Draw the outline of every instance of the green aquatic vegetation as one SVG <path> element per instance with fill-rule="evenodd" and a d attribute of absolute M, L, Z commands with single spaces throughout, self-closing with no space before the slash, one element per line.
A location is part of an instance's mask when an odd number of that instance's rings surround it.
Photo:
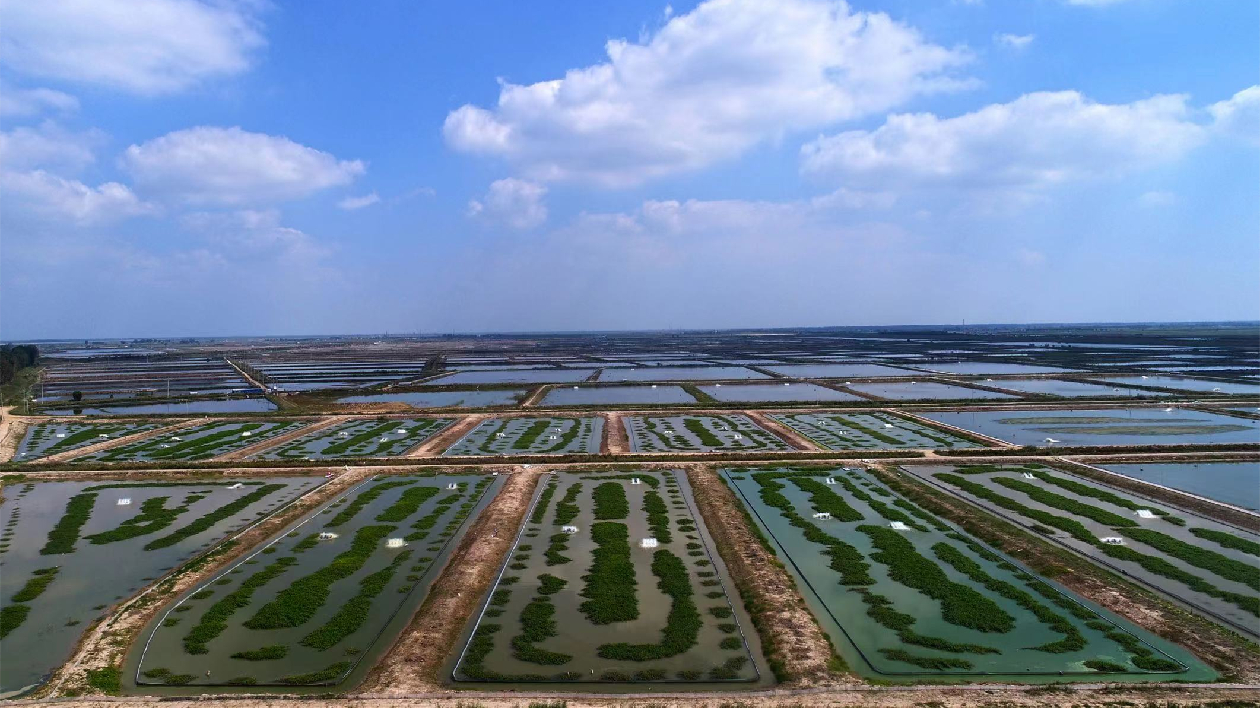
<path fill-rule="evenodd" d="M 1098 499 L 1119 507 L 1136 511 L 1140 509 L 1147 509 L 1157 516 L 1170 520 L 1170 514 L 1165 510 L 1148 506 L 1130 499 L 1090 485 L 1059 477 L 1042 472 L 1036 475 L 1038 479 L 1067 490 L 1079 495 Z"/>
<path fill-rule="evenodd" d="M 1241 551 L 1260 558 L 1260 544 L 1222 531 L 1200 528 L 1190 528 L 1189 532 L 1194 536 L 1214 542 L 1223 547 Z"/>
<path fill-rule="evenodd" d="M 1083 662 L 1084 666 L 1093 670 L 1104 673 L 1123 673 L 1128 672 L 1128 667 L 1109 661 L 1098 659 L 1091 659 Z"/>
<path fill-rule="evenodd" d="M 540 594 L 549 595 L 560 591 L 567 583 L 567 581 L 559 577 L 544 573 L 539 576 L 540 585 L 538 591 Z"/>
<path fill-rule="evenodd" d="M 570 533 L 558 533 L 549 536 L 549 545 L 544 554 L 547 566 L 561 565 L 570 562 L 572 559 L 562 554 L 568 549 Z"/>
<path fill-rule="evenodd" d="M 812 478 L 799 476 L 793 476 L 789 478 L 793 484 L 809 495 L 809 500 L 815 511 L 830 513 L 835 521 L 852 522 L 864 520 L 864 516 L 851 506 L 840 496 L 836 494 L 827 485 Z"/>
<path fill-rule="evenodd" d="M 397 527 L 387 525 L 364 526 L 357 531 L 349 549 L 335 557 L 327 566 L 296 581 L 259 610 L 256 614 L 244 623 L 249 629 L 274 629 L 300 626 L 310 620 L 318 609 L 326 602 L 333 582 L 351 576 L 361 568 L 383 539 Z"/>
<path fill-rule="evenodd" d="M 602 658 L 613 660 L 644 661 L 667 658 L 683 653 L 695 645 L 702 623 L 701 617 L 692 599 L 693 589 L 685 566 L 679 558 L 663 548 L 654 553 L 652 567 L 653 574 L 658 578 L 658 588 L 671 598 L 671 608 L 659 643 L 648 644 L 613 643 L 601 645 L 598 649 L 598 655 Z"/>
<path fill-rule="evenodd" d="M 316 532 L 309 534 L 291 548 L 291 552 L 296 553 L 301 553 L 317 546 L 319 541 L 319 532 Z"/>
<path fill-rule="evenodd" d="M 19 604 L 11 604 L 0 607 L 0 639 L 2 639 L 11 632 L 19 627 L 26 619 L 31 609 L 29 605 Z"/>
<path fill-rule="evenodd" d="M 890 521 L 899 521 L 916 530 L 927 531 L 927 529 L 909 516 L 897 510 L 890 507 L 882 501 L 875 499 L 860 489 L 848 479 L 843 476 L 835 476 L 837 483 L 843 487 L 856 498 L 864 502 L 883 518 Z M 793 476 L 793 482 L 799 484 L 801 479 Z"/>
<path fill-rule="evenodd" d="M 10 598 L 12 602 L 29 602 L 40 596 L 54 580 L 60 567 L 52 567 L 33 571 L 32 576 L 22 588 Z"/>
<path fill-rule="evenodd" d="M 48 535 L 46 544 L 40 551 L 41 555 L 65 554 L 74 552 L 74 546 L 79 538 L 81 530 L 90 517 L 97 497 L 97 493 L 85 492 L 72 496 L 67 502 L 63 515 Z"/>
<path fill-rule="evenodd" d="M 1001 653 L 993 648 L 981 645 L 951 642 L 942 638 L 918 634 L 911 629 L 916 620 L 913 616 L 893 609 L 891 601 L 886 597 L 862 588 L 855 588 L 854 592 L 859 592 L 863 601 L 867 606 L 867 614 L 879 624 L 895 631 L 903 643 L 944 651 L 958 653 L 995 654 Z"/>
<path fill-rule="evenodd" d="M 599 521 L 626 519 L 630 510 L 624 488 L 621 484 L 614 482 L 607 482 L 597 485 L 594 489 L 592 497 L 594 502 L 594 518 Z"/>
<path fill-rule="evenodd" d="M 877 550 L 871 557 L 887 566 L 889 576 L 892 580 L 917 590 L 941 603 L 943 618 L 949 623 L 983 632 L 1007 633 L 1014 628 L 1014 619 L 991 600 L 970 587 L 951 581 L 938 565 L 917 552 L 912 544 L 894 530 L 864 524 L 857 529 L 867 535 Z"/>
<path fill-rule="evenodd" d="M 414 484 L 419 480 L 391 480 L 376 484 L 369 489 L 359 494 L 330 520 L 325 525 L 329 527 L 334 527 L 342 525 L 354 518 L 363 508 L 390 489 Z"/>
<path fill-rule="evenodd" d="M 550 419 L 538 419 L 531 423 L 517 438 L 510 447 L 515 450 L 527 450 L 534 444 L 540 435 L 544 433 L 552 422 Z"/>
<path fill-rule="evenodd" d="M 249 605 L 252 595 L 256 590 L 280 575 L 290 566 L 296 564 L 296 558 L 289 556 L 280 558 L 244 580 L 236 590 L 224 596 L 211 606 L 183 639 L 183 646 L 188 654 L 203 654 L 208 653 L 207 643 L 228 628 L 227 619 L 238 610 Z"/>
<path fill-rule="evenodd" d="M 992 479 L 997 484 L 1023 493 L 1032 499 L 1047 506 L 1081 516 L 1111 527 L 1121 528 L 1137 526 L 1137 522 L 1130 518 L 1113 513 L 1043 489 L 1035 485 L 1019 480 L 1002 477 Z"/>
<path fill-rule="evenodd" d="M 959 488 L 974 496 L 991 502 L 999 506 L 1046 525 L 1066 532 L 1078 540 L 1093 544 L 1098 540 L 1080 522 L 1029 507 L 1006 496 L 995 492 L 982 484 L 978 484 L 949 473 L 936 473 L 936 478 Z"/>
<path fill-rule="evenodd" d="M 97 669 L 89 669 L 86 673 L 87 682 L 90 687 L 109 695 L 119 695 L 121 691 L 121 672 L 119 668 L 112 666 L 108 666 Z"/>
<path fill-rule="evenodd" d="M 592 553 L 592 563 L 588 573 L 582 577 L 586 585 L 580 594 L 588 599 L 578 607 L 591 623 L 598 625 L 634 620 L 639 616 L 636 588 L 637 584 L 628 541 L 628 530 L 625 524 L 605 521 L 592 524 L 591 535 L 597 546 Z"/>
<path fill-rule="evenodd" d="M 253 661 L 275 660 L 283 658 L 288 654 L 288 648 L 286 645 L 268 645 L 255 650 L 251 650 L 232 653 L 231 658 Z"/>
<path fill-rule="evenodd" d="M 586 423 L 584 419 L 575 419 L 567 430 L 559 436 L 557 442 L 543 449 L 543 453 L 560 451 L 565 450 L 585 427 Z"/>
<path fill-rule="evenodd" d="M 582 476 L 581 479 L 586 480 L 604 481 L 615 480 L 628 481 L 634 479 L 640 479 L 642 483 L 646 484 L 654 489 L 658 488 L 660 484 L 660 480 L 651 474 L 647 473 L 629 474 L 606 474 L 602 473 Z M 671 490 L 672 495 L 677 493 Z"/>
<path fill-rule="evenodd" d="M 649 491 L 644 494 L 643 510 L 647 515 L 648 524 L 654 537 L 661 543 L 669 543 L 672 539 L 672 534 L 669 527 L 669 518 L 668 509 L 663 499 L 654 491 Z"/>
<path fill-rule="evenodd" d="M 736 656 L 728 659 L 721 665 L 713 669 L 709 673 L 709 677 L 715 680 L 730 680 L 738 677 L 738 673 L 748 661 L 747 657 L 741 656 Z"/>
<path fill-rule="evenodd" d="M 741 648 L 743 643 L 738 637 L 726 637 L 719 644 L 719 648 L 725 650 L 735 650 Z"/>
<path fill-rule="evenodd" d="M 970 669 L 974 665 L 970 662 L 962 659 L 929 657 L 915 655 L 900 649 L 886 649 L 879 650 L 882 655 L 891 660 L 907 663 L 923 669 L 938 671 L 950 669 Z"/>
<path fill-rule="evenodd" d="M 556 482 L 552 481 L 545 485 L 531 514 L 530 523 L 535 524 L 542 524 L 557 486 Z"/>
<path fill-rule="evenodd" d="M 258 682 L 256 678 L 249 676 L 239 676 L 227 680 L 225 684 L 235 686 L 248 686 L 257 685 Z"/>
<path fill-rule="evenodd" d="M 165 668 L 157 668 L 141 672 L 147 678 L 159 681 L 166 685 L 186 685 L 190 683 L 194 680 L 195 676 L 191 674 L 176 674 Z"/>
<path fill-rule="evenodd" d="M 778 509 L 793 526 L 801 529 L 806 540 L 825 547 L 824 554 L 831 558 L 830 567 L 840 575 L 842 585 L 854 586 L 874 584 L 874 580 L 869 574 L 869 564 L 858 549 L 822 531 L 820 527 L 797 514 L 788 500 L 780 491 L 785 486 L 776 480 L 780 473 L 756 473 L 752 475 L 759 486 L 759 494 L 762 501 L 769 506 Z"/>
<path fill-rule="evenodd" d="M 360 591 L 339 608 L 337 612 L 323 625 L 306 635 L 299 643 L 323 651 L 332 647 L 359 629 L 368 619 L 373 598 L 381 593 L 395 574 L 399 566 L 409 558 L 411 551 L 404 551 L 396 556 L 388 566 L 363 578 L 360 582 Z"/>
<path fill-rule="evenodd" d="M 520 611 L 521 632 L 511 640 L 514 656 L 521 661 L 542 665 L 561 665 L 573 659 L 572 655 L 540 649 L 536 644 L 549 638 L 557 636 L 554 606 L 546 594 L 534 598 Z"/>
<path fill-rule="evenodd" d="M 407 519 L 419 509 L 420 505 L 437 494 L 439 490 L 431 485 L 407 488 L 395 503 L 377 515 L 376 521 L 390 523 L 399 523 Z"/>
<path fill-rule="evenodd" d="M 179 516 L 188 510 L 188 503 L 168 509 L 164 506 L 170 497 L 161 496 L 148 499 L 143 502 L 139 514 L 123 522 L 114 529 L 85 537 L 94 545 L 103 545 L 157 532 L 172 524 Z"/>
<path fill-rule="evenodd" d="M 352 667 L 352 662 L 342 661 L 333 664 L 321 670 L 309 673 L 290 676 L 280 679 L 278 683 L 289 685 L 307 685 L 329 683 L 336 679 Z"/>
<path fill-rule="evenodd" d="M 698 418 L 686 417 L 683 422 L 686 429 L 697 437 L 702 445 L 712 448 L 720 448 L 724 446 L 721 440 Z"/>
<path fill-rule="evenodd" d="M 582 489 L 582 483 L 578 482 L 573 484 L 567 489 L 565 494 L 557 504 L 554 521 L 554 525 L 565 525 L 571 523 L 577 516 L 580 512 L 580 508 L 575 502 Z"/>
<path fill-rule="evenodd" d="M 1120 533 L 1173 557 L 1225 579 L 1245 585 L 1260 593 L 1260 569 L 1254 565 L 1236 560 L 1225 555 L 1184 542 L 1159 532 L 1147 529 L 1120 529 Z"/>
<path fill-rule="evenodd" d="M 285 488 L 285 484 L 266 484 L 230 503 L 226 504 L 168 535 L 154 540 L 145 545 L 144 550 L 154 550 L 174 545 L 186 539 L 209 529 L 219 522 L 241 511 L 272 493 Z"/>

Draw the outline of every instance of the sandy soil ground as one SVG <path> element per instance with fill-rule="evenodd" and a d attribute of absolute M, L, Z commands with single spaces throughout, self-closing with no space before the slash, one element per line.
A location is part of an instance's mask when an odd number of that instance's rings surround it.
<path fill-rule="evenodd" d="M 795 448 L 799 450 L 816 451 L 822 449 L 812 441 L 788 427 L 771 418 L 762 412 L 753 410 L 741 411 L 758 425 L 781 438 L 785 439 Z"/>
<path fill-rule="evenodd" d="M 542 385 L 533 390 L 528 397 L 521 402 L 520 407 L 525 408 L 534 407 L 540 402 L 553 387 L 552 385 Z"/>
<path fill-rule="evenodd" d="M 27 420 L 10 415 L 13 407 L 2 407 L 0 411 L 0 462 L 9 462 L 16 453 L 18 445 L 24 436 L 27 426 Z"/>
<path fill-rule="evenodd" d="M 537 469 L 519 469 L 508 476 L 498 495 L 482 512 L 448 560 L 447 564 L 409 625 L 364 681 L 362 691 L 378 694 L 392 695 L 441 690 L 440 675 L 443 664 L 452 652 L 459 635 L 492 582 L 503 558 L 513 542 L 530 502 L 540 474 Z"/>
<path fill-rule="evenodd" d="M 457 441 L 492 414 L 470 414 L 406 453 L 406 458 L 437 456 L 449 446 Z"/>
<path fill-rule="evenodd" d="M 263 440 L 243 448 L 214 457 L 211 461 L 229 461 L 245 459 L 255 454 L 286 443 L 302 436 L 325 429 L 350 419 L 345 417 L 333 417 L 322 419 L 294 430 L 269 439 Z"/>
<path fill-rule="evenodd" d="M 601 451 L 610 454 L 629 454 L 631 450 L 629 436 L 624 424 L 622 414 L 618 412 L 607 412 L 603 414 L 605 420 L 604 425 L 604 439 Z"/>
<path fill-rule="evenodd" d="M 168 434 L 207 422 L 210 419 L 200 418 L 191 420 L 184 420 L 152 430 L 112 439 L 103 442 L 40 458 L 36 462 L 42 464 L 62 462 L 98 452 L 137 442 L 161 435 Z"/>
<path fill-rule="evenodd" d="M 749 528 L 740 503 L 712 469 L 702 465 L 689 465 L 685 468 L 701 514 L 741 594 L 748 593 L 754 598 L 754 620 L 763 639 L 763 649 L 770 663 L 780 665 L 787 678 L 784 687 L 803 687 L 858 683 L 858 677 L 832 672 L 828 667 L 832 654 L 830 644 L 806 606 L 794 583 L 777 559 L 764 548 Z"/>

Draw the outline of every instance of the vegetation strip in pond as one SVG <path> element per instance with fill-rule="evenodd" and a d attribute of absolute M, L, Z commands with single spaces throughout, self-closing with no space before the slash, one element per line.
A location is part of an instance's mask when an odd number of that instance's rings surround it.
<path fill-rule="evenodd" d="M 156 539 L 145 545 L 144 550 L 154 550 L 174 545 L 186 539 L 209 529 L 219 522 L 239 512 L 272 493 L 285 488 L 285 484 L 266 484 L 234 501 L 224 505 L 174 532 L 167 536 Z"/>
<path fill-rule="evenodd" d="M 658 588 L 671 599 L 671 606 L 661 640 L 653 644 L 614 643 L 601 645 L 598 649 L 598 655 L 602 658 L 614 660 L 645 661 L 667 658 L 680 654 L 695 646 L 702 623 L 701 617 L 692 598 L 693 591 L 686 567 L 678 557 L 663 548 L 653 553 L 652 572 L 658 579 Z"/>
<path fill-rule="evenodd" d="M 358 594 L 347 601 L 326 623 L 303 638 L 301 644 L 321 650 L 327 650 L 358 630 L 368 618 L 373 598 L 381 593 L 395 574 L 399 566 L 411 556 L 411 550 L 400 552 L 387 567 L 363 578 L 360 582 L 360 590 Z"/>
<path fill-rule="evenodd" d="M 374 485 L 369 489 L 359 494 L 324 525 L 331 527 L 343 525 L 352 519 L 366 506 L 389 489 L 415 484 L 418 480 L 396 480 L 381 482 Z"/>
<path fill-rule="evenodd" d="M 605 521 L 592 524 L 591 535 L 597 546 L 592 552 L 592 564 L 588 573 L 582 577 L 586 585 L 580 594 L 587 599 L 578 607 L 592 624 L 601 625 L 634 620 L 639 616 L 636 588 L 637 583 L 628 540 L 628 529 L 625 524 Z"/>
<path fill-rule="evenodd" d="M 297 562 L 296 558 L 289 556 L 283 556 L 244 580 L 236 590 L 223 597 L 206 610 L 198 622 L 183 639 L 184 649 L 190 654 L 208 654 L 207 643 L 221 634 L 228 626 L 227 619 L 238 610 L 248 606 L 255 591 L 275 578 Z"/>

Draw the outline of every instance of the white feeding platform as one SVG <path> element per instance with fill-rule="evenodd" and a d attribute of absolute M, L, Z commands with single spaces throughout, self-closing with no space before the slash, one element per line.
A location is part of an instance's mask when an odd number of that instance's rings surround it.
<path fill-rule="evenodd" d="M 1103 543 L 1109 545 L 1123 545 L 1126 543 L 1122 537 L 1101 537 L 1100 540 Z"/>
<path fill-rule="evenodd" d="M 389 538 L 386 544 L 387 548 L 400 548 L 406 545 L 402 538 Z"/>
<path fill-rule="evenodd" d="M 1138 509 L 1135 513 L 1139 518 L 1146 519 L 1155 519 L 1156 515 L 1150 510 L 1146 509 Z"/>
<path fill-rule="evenodd" d="M 325 531 L 320 533 L 318 538 L 321 540 L 332 540 L 338 538 L 338 534 L 331 532 Z"/>
<path fill-rule="evenodd" d="M 119 498 L 116 503 L 119 506 L 124 506 L 132 504 L 132 499 L 124 497 L 125 498 Z"/>
<path fill-rule="evenodd" d="M 579 530 L 577 526 L 569 525 L 563 525 L 562 528 L 562 532 L 568 534 L 576 534 Z"/>
<path fill-rule="evenodd" d="M 829 520 L 833 517 L 830 512 L 817 512 L 813 514 L 813 519 L 824 520 Z"/>
<path fill-rule="evenodd" d="M 892 521 L 890 524 L 891 528 L 896 531 L 905 531 L 910 530 L 908 526 L 903 522 L 896 521 Z"/>
<path fill-rule="evenodd" d="M 640 548 L 648 549 L 651 548 L 656 548 L 659 546 L 659 542 L 657 538 L 651 537 L 641 539 L 639 544 Z"/>

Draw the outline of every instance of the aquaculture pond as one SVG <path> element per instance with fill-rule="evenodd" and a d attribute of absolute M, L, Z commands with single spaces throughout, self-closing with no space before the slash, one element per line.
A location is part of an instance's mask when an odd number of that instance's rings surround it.
<path fill-rule="evenodd" d="M 793 450 L 787 442 L 760 427 L 744 414 L 724 415 L 648 416 L 625 416 L 623 420 L 633 452 L 703 452 L 719 450 Z"/>
<path fill-rule="evenodd" d="M 543 476 L 513 548 L 473 622 L 474 627 L 454 666 L 453 679 L 460 682 L 532 683 L 675 682 L 753 682 L 759 677 L 757 646 L 741 602 L 727 594 L 728 575 L 695 509 L 685 475 L 675 471 L 652 470 L 621 473 L 560 473 Z"/>
<path fill-rule="evenodd" d="M 204 460 L 238 450 L 307 425 L 309 421 L 281 421 L 247 422 L 217 421 L 165 433 L 79 457 L 74 461 L 115 462 L 186 460 Z"/>
<path fill-rule="evenodd" d="M 543 399 L 541 405 L 555 405 L 559 406 L 576 405 L 661 404 L 693 404 L 697 400 L 680 386 L 664 385 L 641 385 L 643 386 L 561 387 L 551 389 Z"/>
<path fill-rule="evenodd" d="M 787 377 L 798 378 L 834 378 L 895 377 L 916 376 L 918 372 L 886 366 L 881 364 L 851 363 L 835 363 L 833 364 L 790 364 L 766 366 L 764 368 Z"/>
<path fill-rule="evenodd" d="M 931 399 L 935 400 L 986 399 L 1018 399 L 1015 395 L 951 385 L 928 381 L 913 381 L 911 382 L 857 383 L 847 386 L 852 390 L 882 399 L 905 400 Z"/>
<path fill-rule="evenodd" d="M 465 385 L 515 383 L 526 384 L 580 382 L 589 379 L 597 370 L 592 368 L 587 369 L 551 368 L 551 369 L 461 371 L 429 382 L 433 385 Z"/>
<path fill-rule="evenodd" d="M 336 403 L 384 403 L 397 402 L 420 408 L 461 407 L 466 408 L 502 406 L 516 405 L 528 395 L 530 389 L 505 389 L 495 390 L 409 392 L 352 396 L 337 399 Z"/>
<path fill-rule="evenodd" d="M 602 443 L 603 417 L 520 417 L 506 419 L 488 418 L 444 451 L 443 455 L 494 455 L 598 453 Z"/>
<path fill-rule="evenodd" d="M 1118 384 L 1127 384 L 1206 393 L 1241 394 L 1260 395 L 1260 384 L 1216 381 L 1190 378 L 1167 376 L 1127 376 L 1125 377 L 1109 377 L 1101 381 L 1112 382 Z"/>
<path fill-rule="evenodd" d="M 1113 464 L 1099 465 L 1109 471 L 1255 511 L 1260 511 L 1260 461 L 1222 461 L 1220 462 Z"/>
<path fill-rule="evenodd" d="M 782 560 L 850 668 L 863 675 L 891 680 L 948 680 L 983 676 L 1002 681 L 1027 681 L 1104 680 L 1210 680 L 1215 674 L 1185 652 L 1037 576 L 943 520 L 896 494 L 872 475 L 860 469 L 779 468 L 775 469 L 729 469 L 722 472 Z"/>
<path fill-rule="evenodd" d="M 162 611 L 142 638 L 144 651 L 134 666 L 134 680 L 138 686 L 330 686 L 345 682 L 360 665 L 366 671 L 420 605 L 451 551 L 479 511 L 501 486 L 494 475 L 440 475 L 378 476 L 356 486 L 288 528 Z"/>
<path fill-rule="evenodd" d="M 924 369 L 936 372 L 966 375 L 1001 374 L 1035 374 L 1068 373 L 1070 369 L 1056 367 L 997 362 L 928 362 L 915 365 Z"/>
<path fill-rule="evenodd" d="M 980 465 L 967 467 L 907 466 L 905 470 L 944 492 L 955 494 L 1115 570 L 1127 578 L 1157 590 L 1219 622 L 1256 639 L 1260 635 L 1260 535 L 1146 499 L 1132 493 L 1062 471 L 1028 465 Z"/>
<path fill-rule="evenodd" d="M 972 448 L 981 445 L 954 434 L 933 428 L 918 422 L 883 412 L 866 413 L 825 413 L 771 414 L 772 418 L 808 438 L 822 447 L 833 450 L 907 448 L 913 449 L 936 448 Z"/>
<path fill-rule="evenodd" d="M 77 407 L 40 411 L 48 415 L 143 415 L 166 414 L 203 414 L 267 412 L 277 410 L 276 406 L 265 398 L 242 398 L 226 400 L 209 400 L 117 406 L 103 406 Z"/>
<path fill-rule="evenodd" d="M 720 384 L 700 386 L 699 389 L 709 396 L 719 401 L 728 402 L 799 402 L 836 401 L 858 401 L 863 399 L 848 393 L 809 383 L 788 383 L 760 384 Z"/>
<path fill-rule="evenodd" d="M 669 381 L 763 379 L 770 377 L 751 369 L 733 366 L 711 366 L 709 367 L 651 367 L 627 369 L 607 369 L 601 374 L 600 381 L 610 382 L 633 381 Z"/>
<path fill-rule="evenodd" d="M 956 426 L 1020 445 L 1148 445 L 1210 443 L 1260 443 L 1260 421 L 1169 406 L 1164 408 L 1138 407 L 1103 409 L 931 412 L 921 414 L 924 418 Z"/>
<path fill-rule="evenodd" d="M 455 418 L 379 418 L 349 420 L 305 434 L 280 445 L 254 454 L 250 459 L 320 459 L 350 457 L 387 457 L 401 455 L 453 424 Z"/>
<path fill-rule="evenodd" d="M 13 694 L 35 685 L 67 659 L 82 632 L 118 602 L 207 547 L 324 482 L 322 477 L 279 477 L 257 478 L 212 476 L 201 480 L 153 481 L 95 479 L 89 482 L 48 482 L 7 484 L 0 514 L 5 524 L 0 535 L 0 642 L 3 646 L 3 659 L 0 663 L 0 694 Z"/>
<path fill-rule="evenodd" d="M 988 386 L 1012 390 L 1018 392 L 1070 397 L 1156 397 L 1170 395 L 1165 393 L 1146 391 L 1130 388 L 1044 378 L 1040 379 L 1017 380 L 1005 379 L 983 382 Z"/>
<path fill-rule="evenodd" d="M 13 461 L 22 462 L 70 451 L 83 447 L 141 432 L 152 430 L 161 426 L 157 423 L 133 422 L 104 423 L 51 422 L 34 424 L 28 427 L 14 454 Z"/>

